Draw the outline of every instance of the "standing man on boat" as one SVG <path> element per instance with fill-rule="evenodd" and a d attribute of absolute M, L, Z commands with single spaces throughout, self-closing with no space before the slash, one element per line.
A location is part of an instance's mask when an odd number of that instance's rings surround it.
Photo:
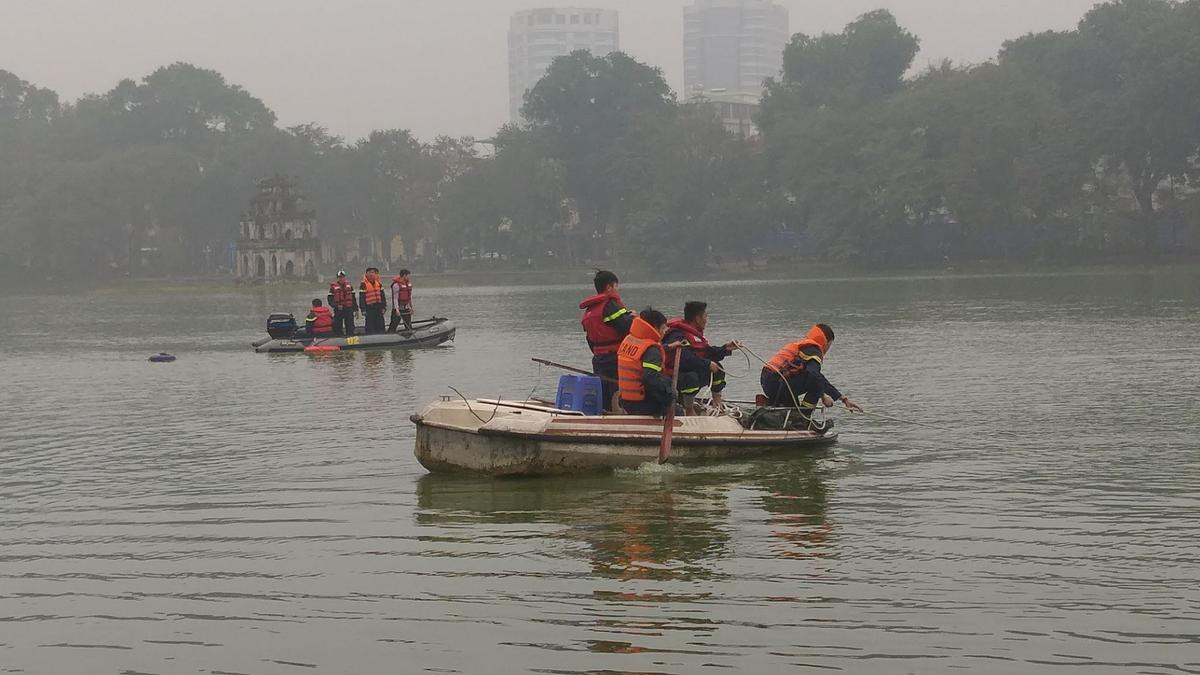
<path fill-rule="evenodd" d="M 334 331 L 334 323 L 333 316 L 329 309 L 323 305 L 321 299 L 313 299 L 311 303 L 311 309 L 306 318 L 306 324 L 307 332 L 309 337 L 325 337 L 332 336 Z"/>
<path fill-rule="evenodd" d="M 399 322 L 403 320 L 406 334 L 411 334 L 412 328 L 412 295 L 411 272 L 407 269 L 401 269 L 397 276 L 392 278 L 390 288 L 393 304 L 390 324 L 388 328 L 389 333 L 396 332 Z"/>
<path fill-rule="evenodd" d="M 726 385 L 725 373 L 720 362 L 740 346 L 734 341 L 718 346 L 711 346 L 703 334 L 708 320 L 707 303 L 699 301 L 685 302 L 683 317 L 671 319 L 667 324 L 668 328 L 664 341 L 668 343 L 681 343 L 684 349 L 681 356 L 678 389 L 686 414 L 693 414 L 692 404 L 697 393 L 705 386 L 710 386 L 714 405 L 719 405 Z M 669 367 L 666 375 L 671 375 Z"/>
<path fill-rule="evenodd" d="M 360 285 L 359 304 L 365 317 L 365 334 L 383 333 L 385 328 L 383 315 L 386 308 L 386 300 L 383 292 L 383 288 L 378 269 L 374 267 L 368 267 Z"/>
<path fill-rule="evenodd" d="M 676 399 L 671 380 L 664 374 L 667 351 L 661 341 L 667 330 L 667 322 L 663 313 L 647 308 L 632 320 L 630 332 L 623 340 L 617 352 L 620 405 L 629 414 L 664 417 Z"/>
<path fill-rule="evenodd" d="M 327 300 L 333 311 L 333 329 L 335 333 L 344 336 L 353 336 L 355 332 L 355 318 L 358 314 L 359 309 L 355 299 L 355 291 L 351 283 L 347 280 L 345 270 L 340 270 L 335 281 L 331 282 Z"/>
<path fill-rule="evenodd" d="M 593 373 L 602 378 L 605 411 L 613 412 L 612 401 L 615 393 L 618 367 L 617 351 L 623 340 L 629 334 L 636 315 L 626 308 L 618 292 L 619 279 L 612 271 L 600 270 L 594 275 L 595 294 L 582 301 L 579 306 L 583 313 L 581 322 L 586 335 L 587 343 L 593 354 Z"/>
<path fill-rule="evenodd" d="M 863 412 L 861 407 L 838 390 L 826 377 L 822 371 L 823 360 L 828 352 L 834 339 L 834 331 L 824 323 L 812 326 L 804 339 L 785 345 L 761 371 L 760 382 L 769 406 L 798 407 L 801 415 L 810 430 L 823 432 L 826 428 L 812 420 L 812 413 L 820 402 L 830 408 L 839 400 L 852 412 Z"/>

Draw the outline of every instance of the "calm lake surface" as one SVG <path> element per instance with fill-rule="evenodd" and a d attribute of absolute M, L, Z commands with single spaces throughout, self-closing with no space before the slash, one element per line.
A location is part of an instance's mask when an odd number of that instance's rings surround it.
<path fill-rule="evenodd" d="M 319 287 L 111 292 L 0 297 L 0 651 L 0 673 L 764 672 L 1200 673 L 1200 270 L 1177 269 L 1090 274 L 776 282 L 625 283 L 628 304 L 678 310 L 686 299 L 710 300 L 710 339 L 742 339 L 764 357 L 816 321 L 829 321 L 839 335 L 825 366 L 833 381 L 869 409 L 936 425 L 938 430 L 842 414 L 840 444 L 817 454 L 698 468 L 666 467 L 581 479 L 493 480 L 428 476 L 414 459 L 410 413 L 454 386 L 475 397 L 551 395 L 559 373 L 538 369 L 529 356 L 588 365 L 576 307 L 590 280 L 559 286 L 426 289 L 417 276 L 417 314 L 453 317 L 460 336 L 450 348 L 313 356 L 251 353 L 270 310 L 300 312 Z M 753 396 L 759 367 L 733 357 L 731 397 Z M 159 350 L 180 356 L 175 364 L 146 363 Z"/>

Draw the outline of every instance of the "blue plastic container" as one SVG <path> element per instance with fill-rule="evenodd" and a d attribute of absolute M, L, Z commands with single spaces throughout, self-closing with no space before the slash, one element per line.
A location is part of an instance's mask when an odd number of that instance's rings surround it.
<path fill-rule="evenodd" d="M 589 415 L 601 415 L 603 410 L 603 390 L 601 381 L 598 377 L 592 376 L 572 374 L 567 374 L 560 377 L 556 399 L 556 407 L 561 410 L 577 411 Z"/>

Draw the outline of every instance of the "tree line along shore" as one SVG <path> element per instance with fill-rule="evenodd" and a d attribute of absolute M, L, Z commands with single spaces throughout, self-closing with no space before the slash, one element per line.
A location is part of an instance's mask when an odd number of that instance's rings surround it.
<path fill-rule="evenodd" d="M 986 261 L 1011 265 L 1141 261 L 1192 255 L 1200 249 L 1200 0 L 1121 0 L 1097 5 L 1074 30 L 1026 35 L 1008 42 L 992 61 L 971 65 L 941 64 L 910 74 L 920 41 L 884 10 L 864 14 L 839 33 L 794 36 L 785 51 L 783 73 L 766 83 L 752 137 L 729 134 L 710 103 L 677 100 L 658 69 L 618 52 L 600 58 L 581 51 L 558 59 L 526 97 L 522 123 L 503 126 L 489 139 L 442 137 L 423 141 L 404 129 L 379 130 L 351 143 L 315 123 L 281 128 L 268 105 L 213 71 L 180 62 L 72 102 L 0 69 L 0 274 L 17 278 L 67 275 L 98 281 L 140 275 L 202 276 L 219 272 L 257 179 L 279 173 L 294 176 L 318 215 L 322 235 L 350 260 L 358 243 L 404 241 L 404 254 L 384 253 L 419 271 L 481 268 L 561 269 L 612 262 L 678 271 L 816 261 L 862 267 L 949 267 Z"/>

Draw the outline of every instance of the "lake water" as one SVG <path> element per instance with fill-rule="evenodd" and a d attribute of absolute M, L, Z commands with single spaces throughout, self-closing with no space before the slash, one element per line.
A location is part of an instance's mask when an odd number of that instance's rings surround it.
<path fill-rule="evenodd" d="M 825 367 L 832 380 L 869 409 L 934 425 L 939 429 L 840 415 L 840 444 L 817 454 L 697 468 L 653 468 L 603 477 L 499 480 L 430 476 L 414 461 L 411 412 L 454 386 L 476 397 L 551 395 L 559 373 L 540 369 L 528 357 L 588 365 L 576 308 L 590 281 L 547 287 L 424 288 L 417 276 L 417 315 L 449 315 L 459 326 L 458 341 L 447 348 L 318 356 L 252 354 L 269 311 L 301 311 L 316 288 L 139 291 L 0 297 L 0 403 L 0 673 L 767 672 L 1200 673 L 1200 270 L 1176 269 L 1067 275 L 638 284 L 633 278 L 621 289 L 630 305 L 677 309 L 688 299 L 710 300 L 710 339 L 742 339 L 764 357 L 816 321 L 829 321 L 839 334 Z M 759 366 L 733 357 L 731 397 L 754 395 Z M 172 365 L 146 362 L 158 350 L 179 355 Z"/>

